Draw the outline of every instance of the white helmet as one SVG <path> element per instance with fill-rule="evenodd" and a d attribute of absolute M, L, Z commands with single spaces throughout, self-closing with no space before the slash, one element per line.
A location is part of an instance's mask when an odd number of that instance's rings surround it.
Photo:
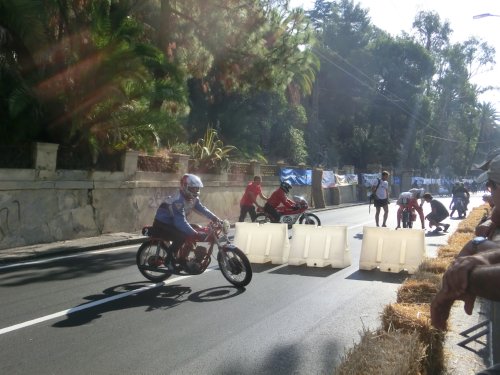
<path fill-rule="evenodd" d="M 200 189 L 203 187 L 203 183 L 199 177 L 193 174 L 186 174 L 182 176 L 180 183 L 180 190 L 186 199 L 194 199 L 198 197 Z"/>

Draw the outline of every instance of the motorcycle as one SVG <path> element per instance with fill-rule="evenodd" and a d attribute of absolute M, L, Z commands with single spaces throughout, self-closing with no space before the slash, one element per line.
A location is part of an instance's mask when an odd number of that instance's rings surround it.
<path fill-rule="evenodd" d="M 466 214 L 466 203 L 464 198 L 458 197 L 456 197 L 454 202 L 452 211 L 457 211 L 459 219 L 460 218 L 465 218 Z"/>
<path fill-rule="evenodd" d="M 197 230 L 206 233 L 206 239 L 201 243 L 191 239 L 187 239 L 177 252 L 170 254 L 167 249 L 171 243 L 168 239 L 161 238 L 156 232 L 152 226 L 143 227 L 142 234 L 149 237 L 139 248 L 136 255 L 136 263 L 141 274 L 150 281 L 160 282 L 165 280 L 174 274 L 181 275 L 195 275 L 202 274 L 210 264 L 214 248 L 218 249 L 216 258 L 221 272 L 229 282 L 237 287 L 243 287 L 249 284 L 252 278 L 252 270 L 250 262 L 243 251 L 231 244 L 228 237 L 230 223 L 226 219 L 222 223 L 212 222 L 205 227 L 196 226 Z M 170 262 L 171 268 L 166 267 Z M 204 247 L 205 242 L 209 244 Z"/>
<path fill-rule="evenodd" d="M 404 205 L 401 214 L 401 219 L 403 228 L 411 228 L 413 227 L 413 223 L 416 219 L 416 213 L 414 207 L 410 207 L 406 205 Z"/>
<path fill-rule="evenodd" d="M 288 224 L 288 228 L 291 228 L 293 224 L 298 222 L 301 224 L 315 225 L 320 226 L 321 224 L 320 220 L 314 213 L 307 212 L 308 208 L 308 203 L 303 197 L 299 196 L 293 196 L 293 200 L 298 208 L 296 210 L 282 206 L 281 206 L 276 209 L 280 215 L 280 223 L 284 223 Z M 271 216 L 267 213 L 261 210 L 259 210 L 257 215 L 256 222 L 263 224 L 263 223 L 267 223 L 272 222 Z"/>

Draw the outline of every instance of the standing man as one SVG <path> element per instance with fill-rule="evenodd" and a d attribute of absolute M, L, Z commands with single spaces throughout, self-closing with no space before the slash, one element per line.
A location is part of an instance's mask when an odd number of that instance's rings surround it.
<path fill-rule="evenodd" d="M 376 209 L 375 217 L 376 225 L 379 228 L 379 220 L 380 210 L 382 207 L 384 211 L 382 227 L 387 227 L 386 223 L 388 216 L 389 192 L 389 186 L 388 181 L 389 174 L 387 171 L 383 171 L 381 175 L 381 179 L 377 179 L 377 183 L 372 186 L 372 193 L 375 195 L 374 200 L 374 205 Z"/>
<path fill-rule="evenodd" d="M 432 233 L 436 233 L 442 230 L 446 233 L 449 228 L 451 224 L 442 224 L 441 222 L 449 216 L 449 213 L 445 206 L 439 201 L 433 199 L 432 195 L 430 193 L 426 193 L 422 196 L 426 202 L 430 203 L 432 211 L 425 217 L 429 222 L 429 226 L 431 229 L 434 225 L 436 228 Z"/>
<path fill-rule="evenodd" d="M 263 195 L 261 188 L 261 176 L 254 176 L 253 181 L 248 184 L 242 197 L 240 201 L 240 211 L 239 222 L 243 222 L 248 212 L 251 218 L 252 222 L 255 222 L 257 214 L 256 213 L 255 207 L 264 208 L 257 203 L 257 198 L 258 196 L 265 200 L 269 199 Z"/>

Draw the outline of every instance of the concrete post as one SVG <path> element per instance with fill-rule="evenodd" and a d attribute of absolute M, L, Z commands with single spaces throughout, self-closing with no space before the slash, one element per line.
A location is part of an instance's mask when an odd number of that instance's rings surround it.
<path fill-rule="evenodd" d="M 122 169 L 126 178 L 134 176 L 137 170 L 137 165 L 139 152 L 130 150 L 125 152 L 122 159 Z"/>
<path fill-rule="evenodd" d="M 57 151 L 59 147 L 59 144 L 43 143 L 34 143 L 34 160 L 36 175 L 36 179 L 40 179 L 45 180 L 54 178 L 56 175 L 57 155 Z"/>
<path fill-rule="evenodd" d="M 315 208 L 325 208 L 325 201 L 323 193 L 322 182 L 322 178 L 323 170 L 319 168 L 314 168 L 312 171 L 312 198 L 313 204 Z"/>
<path fill-rule="evenodd" d="M 178 173 L 182 175 L 188 173 L 189 167 L 188 169 L 189 159 L 189 155 L 173 153 L 171 156 L 179 166 Z"/>
<path fill-rule="evenodd" d="M 260 164 L 258 161 L 252 160 L 250 162 L 250 174 L 253 176 L 261 176 L 261 171 Z"/>

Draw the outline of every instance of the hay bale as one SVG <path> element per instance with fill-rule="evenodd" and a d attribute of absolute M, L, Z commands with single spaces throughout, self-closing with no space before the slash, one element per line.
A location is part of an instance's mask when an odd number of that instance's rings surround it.
<path fill-rule="evenodd" d="M 397 303 L 412 304 L 421 304 L 423 303 L 430 304 L 435 295 L 441 286 L 428 280 L 422 280 L 408 279 L 400 286 L 397 292 Z"/>
<path fill-rule="evenodd" d="M 457 248 L 456 246 L 452 246 L 446 245 L 448 246 L 442 246 L 438 249 L 437 254 L 438 254 L 438 258 L 442 259 L 445 258 L 449 258 L 453 259 L 457 256 L 461 249 L 462 248 Z"/>
<path fill-rule="evenodd" d="M 456 249 L 457 253 L 459 253 L 465 244 L 471 240 L 474 236 L 473 232 L 455 232 L 449 237 L 448 242 L 448 246 L 453 249 Z"/>
<path fill-rule="evenodd" d="M 422 271 L 418 271 L 418 269 L 416 273 L 412 275 L 411 279 L 416 280 L 428 281 L 429 282 L 435 285 L 439 288 L 442 282 L 442 275 L 440 274 L 430 272 Z"/>
<path fill-rule="evenodd" d="M 431 326 L 430 319 L 430 305 L 426 304 L 390 304 L 385 307 L 382 316 L 382 324 L 385 331 L 395 330 L 410 334 L 417 332 L 420 341 L 427 346 L 424 364 L 427 373 L 432 374 L 438 374 L 442 372 L 444 368 L 444 352 L 443 348 L 444 336 L 444 332 L 438 330 Z"/>
<path fill-rule="evenodd" d="M 453 259 L 451 258 L 433 258 L 431 259 L 427 259 L 422 262 L 419 266 L 418 268 L 418 272 L 428 272 L 438 274 L 443 274 Z"/>
<path fill-rule="evenodd" d="M 420 342 L 416 333 L 410 334 L 406 334 L 394 331 L 388 332 L 374 332 L 367 330 L 362 333 L 360 343 L 356 345 L 345 353 L 341 363 L 335 370 L 334 375 L 363 375 L 367 374 L 388 375 L 417 375 L 424 374 L 422 367 L 423 359 L 425 355 L 425 346 Z"/>

